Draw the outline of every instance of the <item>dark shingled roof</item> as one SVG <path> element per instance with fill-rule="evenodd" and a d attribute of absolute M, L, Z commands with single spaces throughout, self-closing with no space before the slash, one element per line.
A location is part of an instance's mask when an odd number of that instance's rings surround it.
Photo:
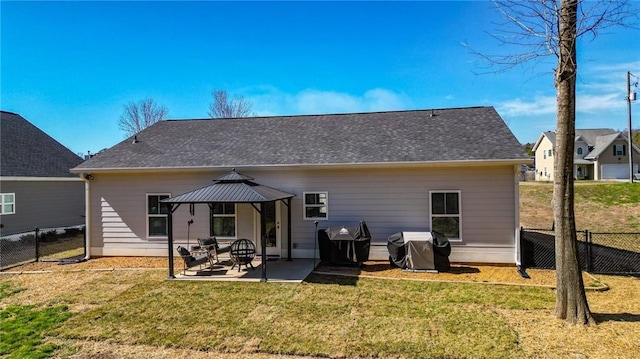
<path fill-rule="evenodd" d="M 137 134 L 137 142 L 130 138 L 99 154 L 74 169 L 79 172 L 85 170 L 211 167 L 288 166 L 307 165 L 404 163 L 409 162 L 443 162 L 497 160 L 529 160 L 527 154 L 492 106 L 447 109 L 343 114 L 263 117 L 230 119 L 180 120 L 161 121 Z"/>
<path fill-rule="evenodd" d="M 0 176 L 23 177 L 77 177 L 77 175 L 70 173 L 70 169 L 80 164 L 83 160 L 64 146 L 19 115 L 12 112 L 0 111 Z"/>

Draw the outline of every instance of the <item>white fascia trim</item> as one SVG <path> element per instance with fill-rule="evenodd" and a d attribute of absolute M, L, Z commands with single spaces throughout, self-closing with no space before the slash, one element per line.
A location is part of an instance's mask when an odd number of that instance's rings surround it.
<path fill-rule="evenodd" d="M 80 182 L 84 180 L 79 177 L 22 177 L 0 176 L 0 181 L 16 181 L 45 182 L 49 182 L 53 181 L 60 182 Z"/>
<path fill-rule="evenodd" d="M 314 164 L 302 164 L 236 165 L 207 166 L 197 167 L 199 166 L 184 167 L 148 167 L 114 168 L 94 168 L 72 169 L 72 173 L 103 173 L 148 172 L 169 172 L 192 171 L 229 170 L 233 168 L 244 170 L 273 169 L 321 168 L 388 168 L 411 167 L 461 167 L 466 166 L 481 167 L 526 164 L 533 163 L 533 159 L 527 158 L 522 159 L 486 160 L 433 161 L 417 162 L 413 161 L 399 162 L 340 163 Z"/>
<path fill-rule="evenodd" d="M 531 150 L 535 152 L 540 145 L 542 140 L 546 137 L 546 136 L 544 132 L 542 132 L 541 135 L 540 135 Z M 553 142 L 552 145 L 553 147 Z"/>

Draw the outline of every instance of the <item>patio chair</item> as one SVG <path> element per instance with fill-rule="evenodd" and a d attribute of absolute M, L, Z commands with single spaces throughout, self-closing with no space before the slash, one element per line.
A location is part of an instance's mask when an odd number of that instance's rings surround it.
<path fill-rule="evenodd" d="M 208 262 L 211 266 L 212 269 L 214 265 L 213 259 L 207 251 L 202 250 L 190 252 L 189 250 L 181 246 L 177 246 L 177 250 L 179 254 L 183 260 L 184 264 L 184 269 L 183 274 L 186 274 L 186 270 L 199 265 L 202 270 L 202 265 Z M 196 254 L 196 256 L 193 255 Z"/>
<path fill-rule="evenodd" d="M 212 259 L 215 259 L 216 263 L 220 261 L 218 255 L 223 253 L 227 253 L 231 251 L 231 246 L 220 246 L 216 238 L 214 237 L 210 237 L 208 238 L 198 238 L 197 240 L 199 245 L 202 249 L 207 251 L 209 255 Z"/>

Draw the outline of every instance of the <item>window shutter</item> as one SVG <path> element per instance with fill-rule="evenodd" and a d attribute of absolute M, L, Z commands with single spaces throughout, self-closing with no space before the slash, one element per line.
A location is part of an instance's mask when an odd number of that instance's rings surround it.
<path fill-rule="evenodd" d="M 622 145 L 622 156 L 626 156 L 626 145 Z"/>

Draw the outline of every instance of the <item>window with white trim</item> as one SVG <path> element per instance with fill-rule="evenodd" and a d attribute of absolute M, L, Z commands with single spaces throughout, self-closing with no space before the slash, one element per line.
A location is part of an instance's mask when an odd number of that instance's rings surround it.
<path fill-rule="evenodd" d="M 430 206 L 431 210 L 430 216 L 431 230 L 442 234 L 451 240 L 461 240 L 461 191 L 430 191 Z"/>
<path fill-rule="evenodd" d="M 4 193 L 0 194 L 0 215 L 4 215 L 15 214 L 15 193 Z"/>
<path fill-rule="evenodd" d="M 169 210 L 167 205 L 160 202 L 162 200 L 170 197 L 170 194 L 147 194 L 147 221 L 148 237 L 153 238 L 168 238 L 168 216 Z"/>
<path fill-rule="evenodd" d="M 236 203 L 215 203 L 210 211 L 211 215 L 210 222 L 210 235 L 220 238 L 236 238 Z"/>
<path fill-rule="evenodd" d="M 303 212 L 304 210 L 303 217 L 306 220 L 328 220 L 328 192 L 303 192 Z"/>
<path fill-rule="evenodd" d="M 621 144 L 617 144 L 615 145 L 614 146 L 614 151 L 613 149 L 614 155 L 615 156 L 626 156 L 625 145 Z"/>

